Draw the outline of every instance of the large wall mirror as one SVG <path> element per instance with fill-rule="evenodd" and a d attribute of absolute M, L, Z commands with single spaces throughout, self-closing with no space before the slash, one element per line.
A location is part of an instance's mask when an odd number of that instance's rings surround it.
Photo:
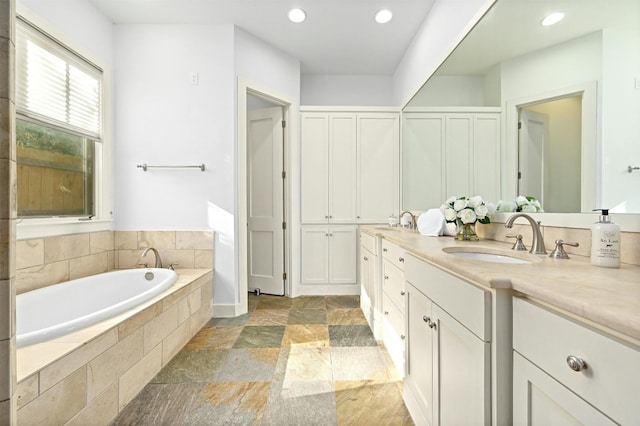
<path fill-rule="evenodd" d="M 552 1 L 530 0 L 498 0 L 403 110 L 403 162 L 402 191 L 403 209 L 423 211 L 438 206 L 436 202 L 454 194 L 447 194 L 447 185 L 423 178 L 426 168 L 416 164 L 418 158 L 427 158 L 433 150 L 425 145 L 433 135 L 434 126 L 410 124 L 407 119 L 422 114 L 498 113 L 500 117 L 500 144 L 494 164 L 475 161 L 476 169 L 487 167 L 481 172 L 473 172 L 475 179 L 495 179 L 499 188 L 487 197 L 492 201 L 513 199 L 518 195 L 530 195 L 542 200 L 544 212 L 557 213 L 591 212 L 595 208 L 608 208 L 617 213 L 640 213 L 640 139 L 640 0 L 566 0 Z M 544 27 L 540 22 L 552 12 L 564 12 L 564 19 L 554 25 Z M 454 153 L 446 141 L 437 156 L 466 155 L 460 152 Z M 430 199 L 419 196 L 424 191 L 437 191 L 437 195 Z M 477 155 L 480 149 L 471 143 L 470 156 Z M 438 174 L 444 179 L 454 174 L 449 171 Z M 445 168 L 456 162 L 438 161 Z M 474 167 L 473 157 L 468 163 Z"/>

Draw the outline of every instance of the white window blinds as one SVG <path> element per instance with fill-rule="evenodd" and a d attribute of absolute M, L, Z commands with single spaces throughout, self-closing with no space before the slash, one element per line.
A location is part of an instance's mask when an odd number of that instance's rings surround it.
<path fill-rule="evenodd" d="M 16 73 L 16 106 L 17 114 L 72 131 L 94 139 L 101 140 L 102 128 L 102 71 L 24 20 L 19 18 L 16 25 Z"/>

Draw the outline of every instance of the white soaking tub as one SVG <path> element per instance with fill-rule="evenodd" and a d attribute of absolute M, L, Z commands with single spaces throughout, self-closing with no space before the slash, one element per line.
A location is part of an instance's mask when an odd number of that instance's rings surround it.
<path fill-rule="evenodd" d="M 171 286 L 177 279 L 176 272 L 168 269 L 146 268 L 141 269 L 117 270 L 60 283 L 21 294 L 16 297 L 16 346 L 21 347 L 56 338 L 97 323 L 130 309 L 152 298 Z"/>

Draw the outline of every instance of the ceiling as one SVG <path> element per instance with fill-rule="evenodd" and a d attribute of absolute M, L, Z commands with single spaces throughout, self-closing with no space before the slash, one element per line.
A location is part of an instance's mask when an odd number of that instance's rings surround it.
<path fill-rule="evenodd" d="M 233 24 L 300 60 L 302 74 L 343 74 L 392 75 L 435 0 L 88 0 L 116 24 Z M 298 24 L 288 21 L 287 14 L 293 6 L 306 10 L 307 18 L 305 22 Z M 374 20 L 375 13 L 382 8 L 390 9 L 395 14 L 388 24 L 377 24 Z"/>

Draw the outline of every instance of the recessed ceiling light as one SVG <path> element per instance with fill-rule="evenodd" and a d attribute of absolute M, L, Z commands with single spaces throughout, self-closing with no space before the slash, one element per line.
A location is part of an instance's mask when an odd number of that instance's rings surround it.
<path fill-rule="evenodd" d="M 378 23 L 382 24 L 387 23 L 391 20 L 393 16 L 392 12 L 386 9 L 381 9 L 383 10 L 378 11 L 375 16 L 375 21 Z"/>
<path fill-rule="evenodd" d="M 303 10 L 298 8 L 294 8 L 289 11 L 288 16 L 291 21 L 295 23 L 299 23 L 303 22 L 306 18 L 306 14 Z"/>
<path fill-rule="evenodd" d="M 541 25 L 546 26 L 550 26 L 555 24 L 559 22 L 565 17 L 565 13 L 563 12 L 556 12 L 547 16 L 541 21 Z"/>

